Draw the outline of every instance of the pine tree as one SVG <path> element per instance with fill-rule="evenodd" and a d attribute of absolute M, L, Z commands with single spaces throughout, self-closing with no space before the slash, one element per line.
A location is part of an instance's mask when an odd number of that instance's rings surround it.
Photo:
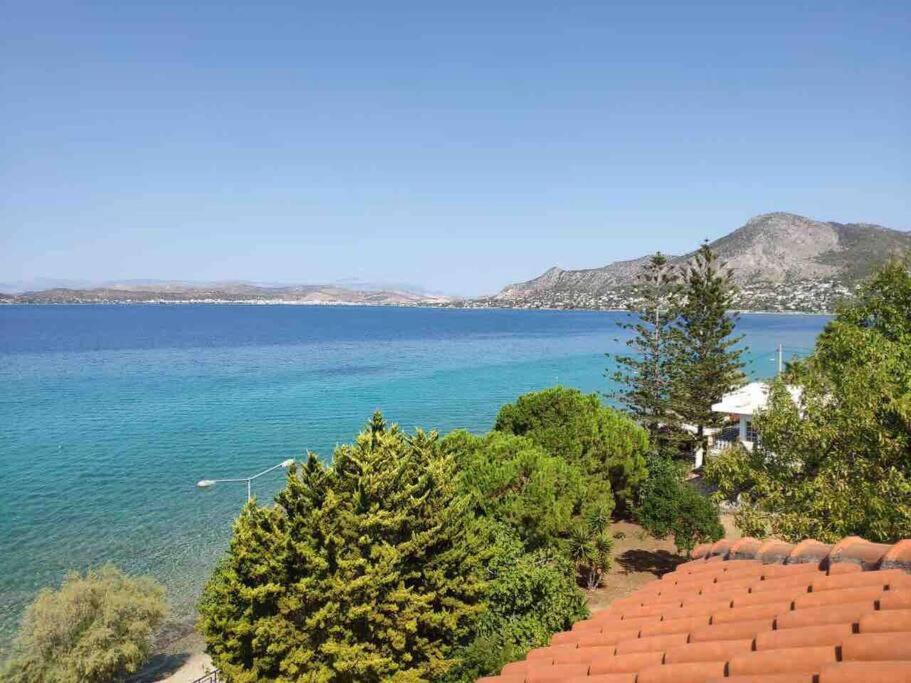
<path fill-rule="evenodd" d="M 483 612 L 486 587 L 484 572 L 488 541 L 477 529 L 467 496 L 459 494 L 455 461 L 440 450 L 436 435 L 419 431 L 409 437 L 394 426 L 388 429 L 378 412 L 354 444 L 338 447 L 330 469 L 311 456 L 299 471 L 294 471 L 271 509 L 248 504 L 237 521 L 229 553 L 210 581 L 200 607 L 202 628 L 216 663 L 236 683 L 267 680 L 350 681 L 438 681 L 457 664 L 455 653 L 473 638 L 472 625 Z"/>
<path fill-rule="evenodd" d="M 680 289 L 677 269 L 659 252 L 654 255 L 638 275 L 635 287 L 637 306 L 632 315 L 637 316 L 637 321 L 620 323 L 620 327 L 634 334 L 627 342 L 631 355 L 616 355 L 615 360 L 622 367 L 611 374 L 611 378 L 623 387 L 612 395 L 625 405 L 633 416 L 648 432 L 653 449 L 661 453 L 677 450 L 680 440 L 679 421 L 671 406 L 672 343 L 675 332 L 674 323 L 677 317 L 680 303 Z"/>
<path fill-rule="evenodd" d="M 707 243 L 703 242 L 685 271 L 682 290 L 683 297 L 671 350 L 671 405 L 684 423 L 695 427 L 694 446 L 704 452 L 707 445 L 706 428 L 722 426 L 724 416 L 712 411 L 712 405 L 720 401 L 723 395 L 743 383 L 744 349 L 738 346 L 744 337 L 734 334 L 739 314 L 730 311 L 737 292 L 732 271 L 719 264 L 716 256 Z"/>

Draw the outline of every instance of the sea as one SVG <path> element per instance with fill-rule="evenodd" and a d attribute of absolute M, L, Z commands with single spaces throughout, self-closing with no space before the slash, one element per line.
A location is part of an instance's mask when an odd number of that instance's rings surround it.
<path fill-rule="evenodd" d="M 523 393 L 559 384 L 610 396 L 614 353 L 623 352 L 628 333 L 617 325 L 629 317 L 619 312 L 270 305 L 0 305 L 0 647 L 7 646 L 25 607 L 42 587 L 58 585 L 68 572 L 111 562 L 129 572 L 153 575 L 167 587 L 174 624 L 191 625 L 200 589 L 229 541 L 233 520 L 247 497 L 244 483 L 223 483 L 201 490 L 198 480 L 246 477 L 311 450 L 328 461 L 336 445 L 350 441 L 377 409 L 406 429 L 487 431 L 491 428 L 499 407 Z M 761 378 L 775 375 L 779 344 L 786 359 L 808 354 L 828 318 L 812 315 L 743 314 L 737 326 L 747 348 L 750 375 Z M 284 481 L 280 469 L 255 480 L 252 491 L 259 501 L 269 501 Z"/>

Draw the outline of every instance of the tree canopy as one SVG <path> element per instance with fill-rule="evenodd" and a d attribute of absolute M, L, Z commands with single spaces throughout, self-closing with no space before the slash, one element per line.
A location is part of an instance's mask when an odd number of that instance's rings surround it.
<path fill-rule="evenodd" d="M 453 454 L 459 467 L 462 485 L 471 498 L 479 515 L 502 522 L 513 528 L 528 550 L 543 548 L 558 549 L 570 538 L 573 528 L 584 523 L 585 516 L 595 509 L 609 518 L 614 504 L 609 482 L 601 480 L 590 480 L 578 466 L 548 452 L 529 438 L 498 432 L 477 436 L 464 431 L 455 431 L 442 440 L 443 450 Z"/>
<path fill-rule="evenodd" d="M 618 354 L 614 357 L 618 367 L 608 374 L 620 387 L 613 393 L 639 424 L 648 431 L 651 448 L 662 453 L 670 453 L 679 448 L 684 435 L 680 428 L 679 416 L 672 406 L 672 393 L 674 377 L 674 341 L 677 330 L 675 324 L 679 314 L 682 297 L 678 269 L 659 252 L 652 256 L 647 265 L 642 268 L 635 282 L 636 308 L 628 314 L 635 321 L 620 323 L 620 327 L 633 335 L 627 340 L 628 354 Z"/>
<path fill-rule="evenodd" d="M 732 311 L 736 290 L 731 270 L 720 265 L 714 252 L 704 242 L 684 271 L 682 290 L 683 297 L 672 345 L 672 406 L 681 421 L 696 428 L 695 445 L 704 451 L 706 447 L 705 428 L 721 426 L 724 416 L 712 411 L 712 405 L 720 401 L 724 394 L 744 383 L 742 351 L 739 345 L 743 337 L 735 334 L 738 313 Z"/>
<path fill-rule="evenodd" d="M 292 471 L 274 506 L 264 509 L 251 502 L 238 518 L 227 556 L 207 586 L 200 608 L 202 628 L 215 662 L 236 683 L 270 680 L 355 681 L 407 681 L 440 680 L 458 664 L 455 652 L 472 640 L 474 623 L 485 610 L 483 602 L 489 579 L 484 568 L 491 544 L 474 522 L 468 497 L 459 493 L 455 460 L 441 452 L 436 434 L 420 432 L 408 436 L 396 427 L 388 428 L 378 413 L 353 444 L 338 447 L 330 468 L 311 456 L 301 469 Z"/>
<path fill-rule="evenodd" d="M 443 439 L 421 431 L 408 435 L 376 415 L 353 444 L 337 447 L 331 466 L 324 465 L 314 456 L 290 471 L 287 484 L 270 508 L 249 503 L 236 522 L 229 550 L 208 583 L 200 605 L 201 626 L 216 664 L 236 683 L 259 681 L 470 681 L 537 646 L 587 613 L 565 539 L 589 504 L 595 504 L 578 469 L 525 438 L 496 433 L 483 438 L 459 431 Z M 601 491 L 610 499 L 609 486 Z"/>
<path fill-rule="evenodd" d="M 10 683 L 108 683 L 121 680 L 137 671 L 151 653 L 153 636 L 167 614 L 164 589 L 149 577 L 129 577 L 110 564 L 96 570 L 68 575 L 58 590 L 44 589 L 27 609 L 2 678 Z"/>
<path fill-rule="evenodd" d="M 547 451 L 577 466 L 593 481 L 610 481 L 618 509 L 625 510 L 631 506 L 638 488 L 647 476 L 645 457 L 648 447 L 648 434 L 629 417 L 602 404 L 596 395 L 583 393 L 575 389 L 555 387 L 541 391 L 529 393 L 519 397 L 515 403 L 504 405 L 499 412 L 495 424 L 495 430 L 528 437 Z"/>
<path fill-rule="evenodd" d="M 819 337 L 814 352 L 807 359 L 790 364 L 782 379 L 772 386 L 768 409 L 755 420 L 762 439 L 753 452 L 732 452 L 712 465 L 708 473 L 725 497 L 739 496 L 743 504 L 737 522 L 745 532 L 757 535 L 772 533 L 794 540 L 812 537 L 831 543 L 847 535 L 859 535 L 874 541 L 890 541 L 911 536 L 911 276 L 907 262 L 892 262 L 864 285 L 855 301 L 843 305 Z M 801 392 L 795 402 L 788 390 L 788 384 Z"/>

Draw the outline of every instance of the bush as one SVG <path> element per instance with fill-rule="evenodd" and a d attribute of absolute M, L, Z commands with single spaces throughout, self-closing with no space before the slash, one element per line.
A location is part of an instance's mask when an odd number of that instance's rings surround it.
<path fill-rule="evenodd" d="M 725 532 L 719 521 L 717 505 L 683 481 L 681 466 L 668 459 L 653 455 L 649 460 L 649 476 L 641 490 L 640 499 L 635 511 L 635 519 L 656 538 L 664 538 L 673 533 L 676 548 L 680 554 L 686 554 L 699 543 L 719 540 Z"/>
<path fill-rule="evenodd" d="M 609 517 L 601 514 L 596 510 L 592 510 L 586 517 L 584 521 L 574 527 L 570 540 L 570 556 L 576 564 L 577 573 L 588 589 L 592 590 L 600 586 L 604 575 L 610 568 L 612 561 L 613 540 L 609 534 Z"/>
<path fill-rule="evenodd" d="M 530 439 L 494 431 L 482 437 L 459 430 L 446 436 L 442 441 L 443 450 L 453 455 L 460 469 L 460 481 L 464 489 L 471 497 L 477 514 L 505 523 L 511 527 L 529 550 L 564 547 L 574 527 L 581 523 L 591 510 L 599 510 L 608 518 L 614 505 L 609 482 L 589 478 L 576 466 L 559 457 L 551 455 Z"/>
<path fill-rule="evenodd" d="M 578 466 L 588 477 L 609 481 L 615 496 L 618 512 L 627 513 L 636 496 L 638 488 L 647 476 L 645 457 L 648 447 L 647 433 L 631 419 L 617 411 L 602 405 L 595 394 L 586 395 L 577 390 L 560 387 L 522 395 L 515 403 L 503 406 L 496 419 L 495 430 L 530 438 L 550 453 Z"/>
<path fill-rule="evenodd" d="M 44 589 L 27 609 L 2 680 L 12 683 L 105 683 L 122 679 L 138 670 L 151 653 L 153 634 L 163 621 L 167 611 L 163 588 L 149 577 L 131 578 L 112 566 L 108 565 L 84 574 L 73 573 L 68 575 L 59 590 Z"/>
<path fill-rule="evenodd" d="M 714 497 L 719 500 L 735 503 L 739 501 L 741 495 L 748 492 L 754 488 L 756 484 L 754 473 L 751 463 L 751 453 L 741 444 L 737 444 L 724 450 L 720 453 L 706 459 L 703 469 L 703 476 L 706 482 L 716 487 L 717 491 Z"/>
<path fill-rule="evenodd" d="M 294 467 L 273 508 L 247 505 L 236 523 L 228 554 L 207 586 L 200 606 L 201 626 L 214 661 L 234 683 L 279 679 L 318 681 L 413 681 L 442 679 L 459 664 L 456 652 L 467 647 L 482 612 L 490 581 L 485 569 L 493 546 L 489 532 L 474 519 L 469 498 L 458 491 L 456 462 L 441 451 L 436 435 L 419 431 L 408 437 L 395 426 L 388 429 L 378 413 L 353 445 L 339 446 L 329 469 L 312 456 L 299 471 Z"/>
<path fill-rule="evenodd" d="M 505 663 L 521 658 L 530 648 L 546 645 L 552 633 L 567 629 L 576 621 L 587 616 L 588 612 L 583 596 L 574 583 L 572 565 L 565 555 L 544 550 L 527 553 L 513 531 L 502 525 L 497 525 L 493 534 L 494 546 L 488 570 L 491 579 L 486 597 L 487 609 L 477 624 L 475 638 L 460 654 L 463 660 L 456 679 L 473 680 L 480 676 L 498 671 Z"/>

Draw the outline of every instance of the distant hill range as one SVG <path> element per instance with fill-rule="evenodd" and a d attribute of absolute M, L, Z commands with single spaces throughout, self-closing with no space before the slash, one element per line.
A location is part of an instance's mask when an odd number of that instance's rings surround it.
<path fill-rule="evenodd" d="M 745 310 L 821 312 L 831 311 L 839 299 L 851 295 L 859 281 L 890 258 L 911 252 L 911 233 L 870 224 L 823 222 L 788 213 L 770 213 L 754 217 L 743 226 L 709 245 L 731 269 L 742 291 L 737 305 Z M 584 270 L 564 270 L 554 267 L 532 280 L 507 286 L 494 296 L 473 301 L 470 305 L 539 308 L 624 309 L 632 304 L 634 278 L 651 255 L 632 260 L 615 262 L 604 267 Z M 682 264 L 692 257 L 692 253 L 668 257 L 671 262 Z"/>
<path fill-rule="evenodd" d="M 219 303 L 341 305 L 438 305 L 450 301 L 446 297 L 403 291 L 376 289 L 351 289 L 334 285 L 294 285 L 270 286 L 239 282 L 213 283 L 153 282 L 146 283 L 129 282 L 125 283 L 109 283 L 103 286 L 82 289 L 58 287 L 36 291 L 27 291 L 15 294 L 0 294 L 0 303 L 46 304 L 63 303 Z"/>
<path fill-rule="evenodd" d="M 618 261 L 604 267 L 584 270 L 565 270 L 555 267 L 529 281 L 506 286 L 494 296 L 471 299 L 457 299 L 426 292 L 351 280 L 335 284 L 313 285 L 256 284 L 247 282 L 196 283 L 138 280 L 94 286 L 48 280 L 49 287 L 33 291 L 9 291 L 0 295 L 0 303 L 218 303 L 431 306 L 537 308 L 627 309 L 635 304 L 633 285 L 637 274 L 651 256 L 647 255 L 634 260 Z M 710 244 L 713 249 L 733 271 L 741 290 L 737 306 L 743 310 L 822 312 L 832 311 L 838 300 L 852 295 L 858 282 L 891 257 L 911 253 L 911 233 L 869 224 L 847 224 L 818 221 L 788 213 L 769 213 L 752 218 L 743 226 Z M 669 257 L 672 263 L 685 264 L 693 253 Z"/>

